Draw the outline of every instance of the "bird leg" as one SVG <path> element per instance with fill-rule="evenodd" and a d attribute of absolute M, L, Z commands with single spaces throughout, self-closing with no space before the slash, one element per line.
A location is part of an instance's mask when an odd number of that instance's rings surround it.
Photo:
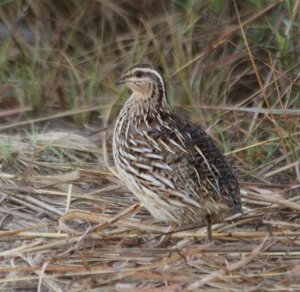
<path fill-rule="evenodd" d="M 212 241 L 212 228 L 211 221 L 211 217 L 210 215 L 206 215 L 207 232 L 207 236 L 206 239 L 208 243 L 211 243 Z"/>

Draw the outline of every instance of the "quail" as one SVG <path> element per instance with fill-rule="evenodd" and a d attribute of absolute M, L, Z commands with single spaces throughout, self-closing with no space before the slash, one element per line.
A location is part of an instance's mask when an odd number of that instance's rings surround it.
<path fill-rule="evenodd" d="M 168 103 L 164 79 L 160 73 L 149 64 L 137 64 L 124 71 L 116 83 L 128 87 L 132 92 L 120 112 L 115 125 L 113 137 L 113 155 L 117 171 L 120 178 L 130 190 L 157 221 L 164 222 L 178 226 L 188 226 L 202 224 L 207 224 L 207 240 L 212 241 L 211 223 L 220 221 L 233 212 L 242 212 L 238 180 L 232 167 L 214 141 L 202 128 L 177 114 Z"/>

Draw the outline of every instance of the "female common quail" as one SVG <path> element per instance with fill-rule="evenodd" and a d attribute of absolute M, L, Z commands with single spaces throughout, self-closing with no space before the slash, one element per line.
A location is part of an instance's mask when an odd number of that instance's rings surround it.
<path fill-rule="evenodd" d="M 158 71 L 148 64 L 138 64 L 123 72 L 117 83 L 126 85 L 132 92 L 122 109 L 116 122 L 113 138 L 113 153 L 117 171 L 120 177 L 129 189 L 152 215 L 157 220 L 182 226 L 193 225 L 206 222 L 208 230 L 208 238 L 211 242 L 211 222 L 220 221 L 233 211 L 241 212 L 241 204 L 238 180 L 230 164 L 209 135 L 200 127 L 181 117 L 173 111 L 167 101 L 164 80 Z"/>

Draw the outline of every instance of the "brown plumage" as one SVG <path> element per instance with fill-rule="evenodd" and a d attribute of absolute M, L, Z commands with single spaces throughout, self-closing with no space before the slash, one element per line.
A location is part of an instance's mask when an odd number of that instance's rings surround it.
<path fill-rule="evenodd" d="M 132 94 L 123 107 L 116 122 L 113 139 L 113 151 L 116 167 L 119 175 L 130 191 L 134 193 L 156 220 L 184 226 L 206 222 L 209 232 L 208 236 L 211 240 L 210 223 L 221 220 L 233 211 L 241 211 L 241 205 L 238 181 L 231 166 L 210 136 L 198 126 L 184 119 L 174 112 L 168 103 L 166 97 L 164 81 L 161 75 L 148 64 L 140 64 L 132 67 L 124 72 L 117 83 L 125 85 L 131 89 Z"/>

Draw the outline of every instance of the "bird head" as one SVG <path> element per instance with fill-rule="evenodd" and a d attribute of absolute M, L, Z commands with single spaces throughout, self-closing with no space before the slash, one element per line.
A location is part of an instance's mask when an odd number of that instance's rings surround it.
<path fill-rule="evenodd" d="M 165 98 L 165 86 L 163 78 L 160 73 L 156 70 L 149 64 L 139 64 L 131 67 L 123 72 L 120 77 L 116 82 L 117 85 L 124 85 L 132 91 L 133 95 L 137 96 L 141 98 L 149 98 L 157 96 L 158 97 Z"/>

